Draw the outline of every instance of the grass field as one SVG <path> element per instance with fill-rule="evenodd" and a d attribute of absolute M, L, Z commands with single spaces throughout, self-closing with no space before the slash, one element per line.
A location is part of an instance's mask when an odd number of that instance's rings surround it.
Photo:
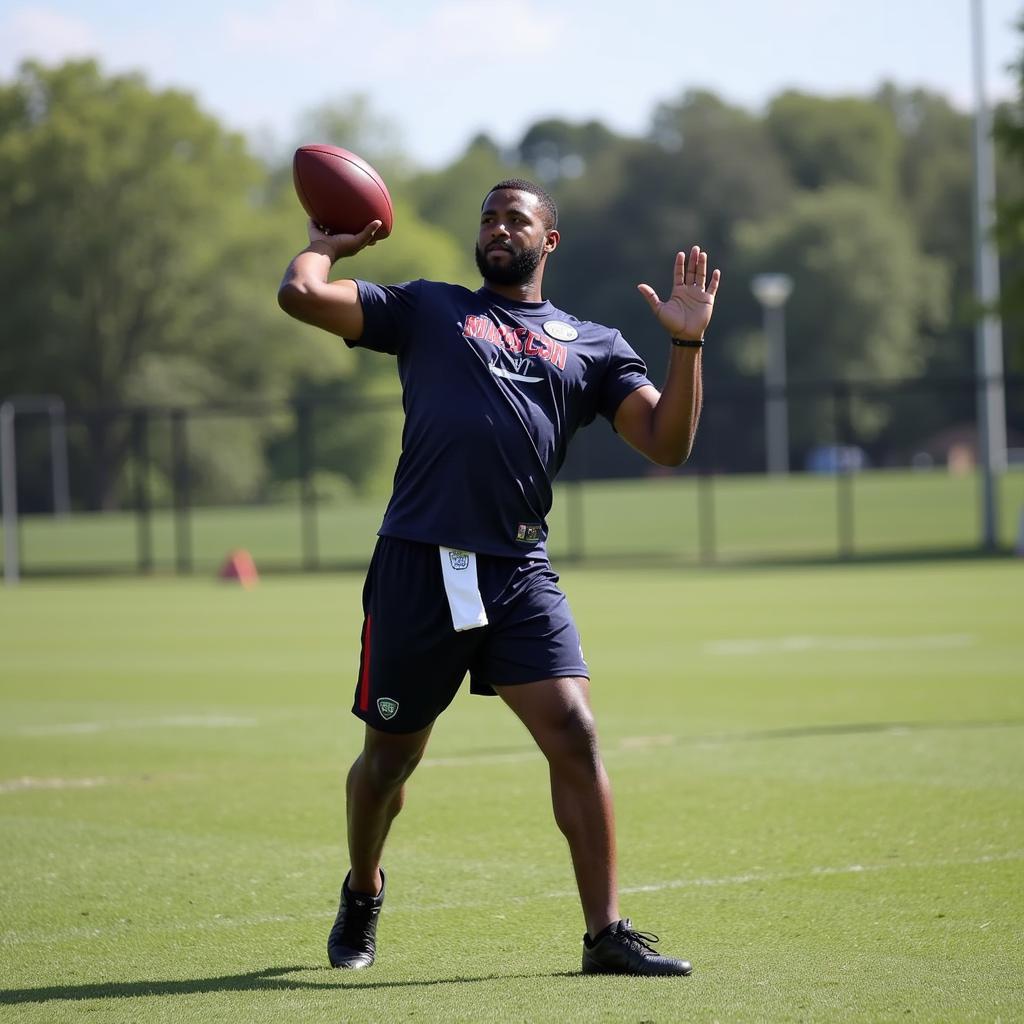
<path fill-rule="evenodd" d="M 606 762 L 617 794 L 623 911 L 696 966 L 692 978 L 639 980 L 578 977 L 581 923 L 566 850 L 549 813 L 545 767 L 522 728 L 498 701 L 461 695 L 439 724 L 386 852 L 390 892 L 380 928 L 380 960 L 371 971 L 345 975 L 326 968 L 324 945 L 343 869 L 342 777 L 359 744 L 359 728 L 348 712 L 357 651 L 359 576 L 276 577 L 248 592 L 202 580 L 34 582 L 0 593 L 0 873 L 0 1020 L 21 1022 L 712 1021 L 1008 1021 L 1024 1019 L 1024 633 L 1021 614 L 1024 562 L 699 571 L 575 570 L 563 578 L 583 630 Z"/>
<path fill-rule="evenodd" d="M 797 473 L 787 478 L 723 476 L 703 485 L 692 477 L 598 482 L 559 486 L 551 519 L 551 556 L 651 558 L 696 562 L 702 557 L 699 507 L 704 500 L 714 558 L 722 560 L 829 557 L 837 555 L 839 539 L 837 480 L 833 477 Z M 877 471 L 861 473 L 848 481 L 852 552 L 869 556 L 973 548 L 979 543 L 979 492 L 976 477 L 934 472 Z M 191 516 L 190 541 L 195 568 L 210 571 L 235 547 L 248 548 L 260 567 L 297 567 L 301 561 L 302 527 L 298 505 L 236 508 L 196 508 Z M 136 561 L 136 523 L 133 514 L 78 515 L 62 520 L 47 516 L 28 517 L 22 527 L 23 560 L 27 571 L 117 567 L 130 570 Z M 366 563 L 386 501 L 380 497 L 323 505 L 318 511 L 319 557 L 325 564 Z M 1007 548 L 1014 546 L 1024 505 L 1024 469 L 1015 469 L 1002 476 L 1000 490 L 1001 542 Z M 172 512 L 162 509 L 152 519 L 153 553 L 157 570 L 175 567 L 175 536 Z"/>

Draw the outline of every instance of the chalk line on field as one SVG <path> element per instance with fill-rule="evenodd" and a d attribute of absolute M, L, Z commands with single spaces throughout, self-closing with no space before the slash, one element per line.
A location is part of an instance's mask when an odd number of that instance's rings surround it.
<path fill-rule="evenodd" d="M 644 894 L 691 888 L 725 887 L 807 880 L 824 877 L 886 872 L 896 870 L 939 870 L 1024 860 L 1024 849 L 972 858 L 860 865 L 816 866 L 800 871 L 782 872 L 756 871 L 730 876 L 664 880 L 644 885 L 620 887 L 620 895 Z M 113 926 L 101 928 L 73 928 L 55 932 L 9 930 L 0 934 L 0 946 L 55 942 L 123 934 L 133 931 L 168 933 L 193 933 L 197 931 L 224 928 L 238 928 L 309 921 L 329 921 L 335 912 L 334 905 L 326 905 L 295 914 L 266 914 L 237 917 L 216 915 L 209 919 L 158 926 L 145 926 L 126 919 Z M 493 907 L 492 897 L 474 900 L 456 901 L 409 902 L 389 907 L 388 916 Z M 541 900 L 579 898 L 574 889 L 505 898 L 519 905 Z"/>
<path fill-rule="evenodd" d="M 797 635 L 780 637 L 727 639 L 709 642 L 702 647 L 705 654 L 735 656 L 821 652 L 858 652 L 940 650 L 964 648 L 974 645 L 977 639 L 972 633 L 947 634 L 943 633 L 886 637 L 882 636 Z"/>
<path fill-rule="evenodd" d="M 921 870 L 940 869 L 950 867 L 979 866 L 990 863 L 1023 860 L 1024 849 L 1003 854 L 986 855 L 982 857 L 962 860 L 925 861 L 867 865 L 855 864 L 840 866 L 816 866 L 807 870 L 790 872 L 757 872 L 717 878 L 701 878 L 670 880 L 639 886 L 621 887 L 618 892 L 623 895 L 660 892 L 677 889 L 714 887 L 803 880 L 823 877 L 885 872 L 892 870 Z M 547 894 L 547 898 L 566 898 L 577 895 L 573 889 L 560 892 Z"/>
<path fill-rule="evenodd" d="M 18 735 L 36 737 L 71 735 L 86 735 L 109 731 L 124 730 L 178 728 L 236 728 L 257 726 L 257 718 L 223 715 L 172 715 L 141 719 L 112 720 L 23 726 L 16 730 Z"/>
<path fill-rule="evenodd" d="M 517 751 L 510 751 L 457 756 L 425 757 L 420 763 L 420 767 L 458 767 L 513 763 L 537 760 L 543 758 L 538 747 Z M 678 741 L 677 736 L 663 735 L 625 737 L 619 741 L 618 746 L 605 751 L 605 756 L 621 751 L 643 751 L 653 748 L 660 748 L 675 745 Z"/>
<path fill-rule="evenodd" d="M 25 776 L 18 778 L 0 781 L 0 794 L 29 790 L 54 790 L 92 788 L 109 784 L 113 781 L 105 777 L 59 778 L 39 778 Z"/>
<path fill-rule="evenodd" d="M 537 760 L 541 755 L 539 749 L 534 749 L 518 752 L 511 752 L 463 756 L 437 757 L 425 757 L 420 763 L 420 767 L 457 767 L 492 764 L 516 763 L 524 761 Z"/>

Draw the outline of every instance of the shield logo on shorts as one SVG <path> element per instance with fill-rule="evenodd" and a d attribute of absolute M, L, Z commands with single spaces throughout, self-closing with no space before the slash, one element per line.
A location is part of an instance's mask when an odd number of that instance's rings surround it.
<path fill-rule="evenodd" d="M 449 555 L 450 561 L 453 569 L 458 570 L 464 570 L 468 568 L 469 564 L 469 553 L 457 550 L 450 550 Z"/>
<path fill-rule="evenodd" d="M 396 715 L 399 707 L 399 703 L 391 698 L 381 697 L 376 702 L 379 713 L 384 720 L 390 720 Z"/>

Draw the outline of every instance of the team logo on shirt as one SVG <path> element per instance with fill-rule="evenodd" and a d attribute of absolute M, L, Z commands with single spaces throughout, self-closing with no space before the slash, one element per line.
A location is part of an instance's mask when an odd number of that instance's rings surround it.
<path fill-rule="evenodd" d="M 454 570 L 466 570 L 469 566 L 470 562 L 469 553 L 462 551 L 453 549 L 448 552 L 451 565 Z"/>
<path fill-rule="evenodd" d="M 549 363 L 560 371 L 565 369 L 569 350 L 559 341 L 547 338 L 523 326 L 513 326 L 495 323 L 486 317 L 470 315 L 466 317 L 462 332 L 466 338 L 486 341 L 515 356 L 533 357 Z"/>
<path fill-rule="evenodd" d="M 569 324 L 562 321 L 555 320 L 551 320 L 543 323 L 543 328 L 544 332 L 553 338 L 563 342 L 570 342 L 575 340 L 579 337 L 579 332 Z"/>
<path fill-rule="evenodd" d="M 381 697 L 376 702 L 379 713 L 384 720 L 390 720 L 396 716 L 399 707 L 399 703 L 391 698 Z"/>

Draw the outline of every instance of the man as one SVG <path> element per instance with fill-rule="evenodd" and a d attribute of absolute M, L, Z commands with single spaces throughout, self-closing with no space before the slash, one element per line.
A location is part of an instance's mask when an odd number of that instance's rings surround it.
<path fill-rule="evenodd" d="M 691 450 L 701 405 L 700 350 L 720 280 L 718 269 L 707 278 L 707 255 L 697 247 L 676 256 L 671 296 L 663 303 L 649 285 L 637 286 L 673 343 L 663 392 L 652 386 L 643 363 L 618 332 L 562 312 L 541 297 L 544 268 L 559 242 L 556 205 L 543 188 L 514 178 L 496 184 L 483 201 L 475 258 L 485 285 L 477 291 L 424 280 L 387 288 L 356 279 L 327 282 L 331 264 L 372 244 L 379 220 L 356 235 L 328 235 L 309 225 L 310 245 L 291 262 L 280 288 L 279 303 L 290 315 L 343 337 L 347 343 L 397 355 L 406 419 L 394 488 L 365 583 L 361 657 L 353 711 L 365 724 L 364 747 L 347 777 L 347 821 L 351 869 L 343 884 L 339 911 L 327 943 L 332 966 L 358 969 L 374 963 L 376 923 L 386 891 L 381 857 L 389 827 L 403 804 L 404 784 L 422 757 L 435 719 L 448 706 L 468 671 L 473 693 L 497 693 L 523 721 L 549 762 L 554 814 L 569 846 L 585 919 L 583 972 L 655 975 L 689 975 L 689 962 L 657 954 L 647 936 L 618 915 L 613 805 L 590 710 L 589 675 L 570 610 L 547 559 L 545 546 L 552 485 L 574 431 L 602 413 L 626 441 L 658 464 L 679 465 Z"/>

